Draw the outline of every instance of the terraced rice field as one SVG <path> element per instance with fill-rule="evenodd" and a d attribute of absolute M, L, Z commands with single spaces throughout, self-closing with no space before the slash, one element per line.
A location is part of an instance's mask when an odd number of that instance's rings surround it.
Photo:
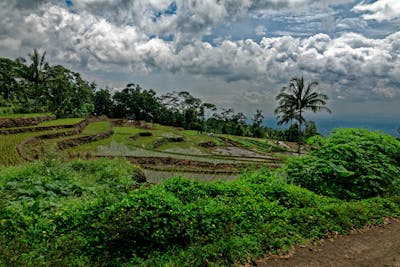
<path fill-rule="evenodd" d="M 198 180 L 217 179 L 221 173 L 226 177 L 232 172 L 231 178 L 243 168 L 248 167 L 259 167 L 264 166 L 275 168 L 279 166 L 284 162 L 286 149 L 270 140 L 235 136 L 210 134 L 155 124 L 141 122 L 139 126 L 135 126 L 128 123 L 112 126 L 113 121 L 105 120 L 92 120 L 76 133 L 67 136 L 62 134 L 64 132 L 71 131 L 72 126 L 76 127 L 84 119 L 78 118 L 58 119 L 41 123 L 31 127 L 44 127 L 61 126 L 61 129 L 53 130 L 4 135 L 0 142 L 0 151 L 8 151 L 0 156 L 0 164 L 7 165 L 19 164 L 25 161 L 16 151 L 16 147 L 28 138 L 37 137 L 24 145 L 23 151 L 30 159 L 38 159 L 46 157 L 50 154 L 65 158 L 83 157 L 87 158 L 102 157 L 125 157 L 134 164 L 138 164 L 145 168 L 155 182 L 163 177 L 178 175 L 183 172 L 187 177 L 190 172 Z M 43 137 L 43 134 L 62 133 L 60 136 Z M 111 135 L 100 136 L 112 130 Z M 100 138 L 93 139 L 96 136 Z"/>

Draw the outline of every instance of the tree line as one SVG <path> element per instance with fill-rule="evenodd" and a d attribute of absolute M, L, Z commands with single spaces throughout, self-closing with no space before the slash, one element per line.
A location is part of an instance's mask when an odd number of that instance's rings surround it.
<path fill-rule="evenodd" d="M 58 117 L 81 116 L 90 113 L 93 109 L 92 99 L 93 93 L 96 87 L 95 83 L 90 83 L 81 78 L 79 73 L 70 70 L 60 65 L 50 66 L 45 60 L 45 52 L 40 55 L 36 49 L 32 54 L 29 54 L 29 61 L 21 57 L 14 60 L 6 58 L 0 58 L 0 106 L 6 112 L 14 113 L 47 112 L 55 113 Z"/>
<path fill-rule="evenodd" d="M 288 129 L 279 130 L 263 126 L 264 117 L 261 110 L 256 110 L 252 118 L 248 118 L 241 112 L 235 112 L 233 108 L 226 108 L 218 109 L 214 104 L 205 102 L 186 91 L 176 92 L 170 92 L 160 96 L 152 89 L 144 89 L 138 84 L 130 83 L 123 90 L 113 92 L 109 89 L 99 88 L 95 82 L 85 81 L 79 74 L 59 65 L 52 66 L 46 62 L 46 52 L 40 54 L 36 49 L 28 56 L 28 60 L 21 57 L 14 60 L 7 58 L 0 58 L 0 113 L 26 113 L 49 112 L 53 113 L 58 117 L 79 117 L 93 115 L 99 116 L 104 115 L 111 118 L 125 118 L 135 120 L 141 120 L 205 132 L 209 132 L 258 137 L 268 137 L 281 140 L 296 141 L 305 136 L 311 136 L 317 134 L 315 123 L 304 120 L 304 110 L 309 109 L 316 111 L 322 109 L 327 97 L 313 92 L 312 88 L 316 83 L 312 83 L 305 89 L 303 79 L 292 80 L 289 87 L 283 89 L 277 98 L 279 106 L 275 111 L 278 116 L 279 124 L 291 123 Z M 304 98 L 299 102 L 296 100 L 299 96 Z M 304 132 L 301 128 L 305 124 Z"/>

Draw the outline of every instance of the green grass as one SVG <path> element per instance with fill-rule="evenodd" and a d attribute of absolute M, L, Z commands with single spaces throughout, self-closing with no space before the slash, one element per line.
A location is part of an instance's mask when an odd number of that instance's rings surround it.
<path fill-rule="evenodd" d="M 85 128 L 82 133 L 82 135 L 93 135 L 104 132 L 110 130 L 110 123 L 107 121 L 101 121 L 99 122 L 92 122 L 88 124 Z"/>
<path fill-rule="evenodd" d="M 82 121 L 84 119 L 78 118 L 65 118 L 61 119 L 57 119 L 40 123 L 36 125 L 23 127 L 16 127 L 6 128 L 11 130 L 14 129 L 23 129 L 41 127 L 62 126 L 67 125 L 71 125 L 71 126 L 78 123 Z"/>
<path fill-rule="evenodd" d="M 43 122 L 37 125 L 38 126 L 51 126 L 68 125 L 72 125 L 80 122 L 84 119 L 82 118 L 61 118 L 63 119 L 58 119 L 50 121 Z"/>
<path fill-rule="evenodd" d="M 54 114 L 48 113 L 35 113 L 17 114 L 1 114 L 0 112 L 0 118 L 12 118 L 10 119 L 19 118 L 32 118 L 48 116 L 52 116 Z"/>
<path fill-rule="evenodd" d="M 287 150 L 276 145 L 271 144 L 267 139 L 263 139 L 246 137 L 232 136 L 224 135 L 224 137 L 229 139 L 240 144 L 242 146 L 247 149 L 253 150 L 253 151 L 261 153 L 282 152 L 286 152 Z"/>
<path fill-rule="evenodd" d="M 53 151 L 53 153 L 58 150 L 57 146 L 57 142 L 84 136 L 93 135 L 104 132 L 110 130 L 110 123 L 106 121 L 102 121 L 98 122 L 92 122 L 87 125 L 81 134 L 76 135 L 50 139 L 46 140 L 40 140 L 40 142 L 35 144 L 26 146 L 25 152 L 29 155 L 32 151 L 36 151 L 35 153 L 39 151 L 39 157 L 42 158 L 46 156 L 46 154 L 43 154 L 42 151 Z M 57 151 L 60 157 L 65 156 L 64 152 Z M 62 129 L 58 132 L 68 131 L 71 129 Z M 70 123 L 77 123 L 71 120 Z M 57 132 L 56 130 L 52 132 Z M 66 122 L 68 121 L 63 121 Z"/>
<path fill-rule="evenodd" d="M 155 124 L 156 129 L 151 130 L 129 127 L 114 127 L 114 134 L 112 138 L 95 142 L 75 148 L 75 150 L 81 152 L 88 151 L 95 152 L 98 146 L 103 146 L 110 145 L 112 141 L 127 147 L 130 149 L 139 148 L 161 152 L 166 150 L 175 148 L 181 151 L 186 149 L 195 148 L 202 152 L 199 154 L 210 154 L 197 144 L 204 142 L 213 141 L 217 143 L 220 143 L 219 139 L 215 137 L 210 137 L 206 135 L 201 135 L 194 132 L 196 131 L 183 131 L 177 130 L 173 127 L 159 125 Z M 161 146 L 156 149 L 153 149 L 153 143 L 159 139 L 167 137 L 176 137 L 178 136 L 183 136 L 187 140 L 184 142 L 168 143 Z M 130 137 L 141 132 L 148 132 L 152 133 L 152 136 L 140 137 L 133 141 Z M 179 154 L 185 154 L 184 152 Z"/>
<path fill-rule="evenodd" d="M 82 145 L 76 148 L 70 149 L 70 151 L 79 152 L 87 152 L 96 153 L 99 146 L 109 146 L 113 142 L 120 144 L 130 149 L 134 149 L 139 147 L 143 148 L 152 149 L 152 144 L 159 136 L 141 137 L 136 140 L 132 140 L 130 137 L 141 132 L 152 132 L 154 136 L 154 134 L 161 131 L 151 131 L 138 128 L 128 127 L 113 127 L 114 133 L 112 137 L 94 142 Z"/>
<path fill-rule="evenodd" d="M 185 138 L 185 142 L 174 142 L 166 143 L 155 150 L 175 153 L 191 155 L 212 155 L 212 153 L 207 149 L 203 147 L 199 146 L 199 144 L 209 142 L 213 142 L 217 146 L 222 146 L 226 144 L 222 140 L 216 136 L 210 136 L 205 133 L 202 134 L 197 131 L 189 130 L 179 131 L 179 136 L 183 136 Z"/>
<path fill-rule="evenodd" d="M 268 165 L 273 164 L 275 167 L 275 162 L 265 159 L 253 159 L 242 157 L 234 157 L 214 154 L 209 150 L 198 145 L 203 142 L 207 142 L 212 141 L 219 145 L 225 145 L 217 136 L 210 136 L 193 131 L 184 131 L 171 127 L 154 124 L 154 129 L 150 130 L 130 127 L 114 127 L 114 134 L 112 137 L 65 150 L 63 152 L 66 157 L 76 156 L 83 157 L 96 155 L 105 156 L 115 156 L 122 157 L 126 156 L 143 157 L 170 157 L 178 159 L 198 161 L 212 163 L 246 164 L 253 165 L 256 163 Z M 155 149 L 152 147 L 157 140 L 180 136 L 185 138 L 185 142 L 168 142 Z M 178 171 L 183 171 L 189 167 L 183 166 L 179 167 L 175 166 L 161 166 L 155 166 L 159 170 Z M 139 137 L 135 139 L 131 139 L 131 137 L 141 132 L 150 132 L 153 136 Z"/>
<path fill-rule="evenodd" d="M 16 149 L 19 144 L 27 138 L 49 133 L 60 132 L 65 131 L 65 129 L 60 129 L 62 130 L 51 131 L 31 132 L 18 134 L 6 135 L 0 135 L 0 165 L 10 166 L 13 165 L 17 165 L 25 162 L 25 160 L 20 157 Z"/>
<path fill-rule="evenodd" d="M 245 159 L 232 159 L 229 157 L 210 155 L 203 155 L 187 154 L 188 151 L 183 151 L 184 153 L 178 153 L 181 152 L 180 148 L 186 149 L 187 148 L 194 147 L 197 149 L 202 149 L 201 147 L 197 147 L 189 140 L 186 142 L 164 144 L 160 150 L 153 150 L 152 147 L 153 142 L 162 137 L 164 133 L 168 133 L 168 129 L 175 129 L 173 128 L 164 126 L 157 130 L 145 130 L 137 128 L 125 127 L 114 127 L 114 135 L 109 138 L 85 144 L 66 150 L 66 153 L 74 153 L 78 154 L 87 153 L 94 155 L 98 154 L 112 156 L 132 156 L 155 157 L 172 157 L 180 159 L 196 160 L 201 161 L 217 163 L 228 163 L 253 162 Z M 130 137 L 141 132 L 148 132 L 152 132 L 153 136 L 145 137 L 140 137 L 135 140 L 130 139 Z M 175 149 L 169 152 L 162 151 L 170 148 Z M 175 132 L 182 133 L 181 131 L 177 131 Z M 201 135 L 200 138 L 204 138 Z"/>
<path fill-rule="evenodd" d="M 213 142 L 218 146 L 221 146 L 226 144 L 220 140 L 215 134 L 213 135 L 209 135 L 206 133 L 202 133 L 202 134 L 197 131 L 190 130 L 186 130 L 181 132 L 183 136 L 187 137 L 190 141 L 196 144 L 198 144 L 212 141 Z"/>
<path fill-rule="evenodd" d="M 153 157 L 170 157 L 182 159 L 215 163 L 250 163 L 261 162 L 261 160 L 220 155 L 216 155 L 209 149 L 199 146 L 199 144 L 206 142 L 212 142 L 220 146 L 226 145 L 218 136 L 210 136 L 206 134 L 201 134 L 196 131 L 186 130 L 182 130 L 172 127 L 155 124 L 152 124 L 153 129 L 143 129 L 131 127 L 113 127 L 114 133 L 112 137 L 82 145 L 59 152 L 61 156 L 82 155 L 134 156 Z M 80 135 L 70 136 L 48 140 L 44 140 L 32 146 L 27 146 L 26 153 L 30 155 L 30 150 L 35 151 L 39 151 L 40 157 L 45 156 L 41 151 L 57 151 L 56 143 L 60 141 L 87 135 L 92 135 L 107 131 L 111 128 L 108 121 L 91 122 L 83 131 Z M 43 123 L 38 126 L 43 126 L 75 124 L 83 119 L 78 118 L 71 119 L 61 119 Z M 183 142 L 167 142 L 154 149 L 154 143 L 169 137 L 182 137 L 186 140 Z M 15 156 L 8 160 L 3 159 L 6 165 L 12 165 L 14 161 L 17 164 L 23 162 Z M 142 132 L 150 132 L 153 136 L 141 137 L 134 139 L 130 138 Z M 10 146 L 16 146 L 15 143 L 20 143 L 24 139 L 12 142 Z M 39 154 L 34 151 L 34 155 Z M 9 147 L 3 149 L 10 149 Z"/>
<path fill-rule="evenodd" d="M 195 155 L 202 156 L 211 155 L 209 151 L 208 150 L 193 143 L 189 141 L 184 141 L 186 142 L 170 142 L 165 144 L 161 146 L 156 149 L 158 151 L 164 152 L 181 154 L 188 155 Z"/>

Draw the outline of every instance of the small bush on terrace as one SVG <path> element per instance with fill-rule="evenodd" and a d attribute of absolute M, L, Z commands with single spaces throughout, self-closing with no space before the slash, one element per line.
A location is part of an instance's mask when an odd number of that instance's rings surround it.
<path fill-rule="evenodd" d="M 399 193 L 400 185 L 400 142 L 393 137 L 389 135 L 378 132 L 372 132 L 362 129 L 336 129 L 332 134 L 325 138 L 317 137 L 312 138 L 308 141 L 315 148 L 309 155 L 288 160 L 285 170 L 289 181 L 320 194 L 346 199 L 362 199 L 371 197 L 395 194 Z"/>

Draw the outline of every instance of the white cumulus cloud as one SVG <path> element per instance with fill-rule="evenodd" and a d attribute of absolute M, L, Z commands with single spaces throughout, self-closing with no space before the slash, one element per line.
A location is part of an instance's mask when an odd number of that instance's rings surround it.
<path fill-rule="evenodd" d="M 400 0 L 377 0 L 376 2 L 370 3 L 365 3 L 364 1 L 355 6 L 352 10 L 356 12 L 369 12 L 361 16 L 367 20 L 375 20 L 379 21 L 390 20 L 400 17 Z"/>
<path fill-rule="evenodd" d="M 256 86 L 258 90 L 246 96 L 262 95 L 261 88 L 263 84 L 276 85 L 263 89 L 270 92 L 276 90 L 294 76 L 303 75 L 309 79 L 319 80 L 322 89 L 335 99 L 355 101 L 396 99 L 400 99 L 400 32 L 395 32 L 382 38 L 368 37 L 360 33 L 351 32 L 352 25 L 366 25 L 358 20 L 342 18 L 340 28 L 345 31 L 335 35 L 320 33 L 302 37 L 294 37 L 289 34 L 275 37 L 268 37 L 267 28 L 258 22 L 251 25 L 252 37 L 240 39 L 222 38 L 217 42 L 207 41 L 204 36 L 211 34 L 220 23 L 238 21 L 253 12 L 261 12 L 265 10 L 283 10 L 307 4 L 316 5 L 322 2 L 311 0 L 276 0 L 256 1 L 210 0 L 196 1 L 178 0 L 174 1 L 162 0 L 141 1 L 137 0 L 87 0 L 74 2 L 72 9 L 49 0 L 35 5 L 27 1 L 24 7 L 0 2 L 0 48 L 10 50 L 21 56 L 21 48 L 31 52 L 33 48 L 42 48 L 47 50 L 49 56 L 62 63 L 77 64 L 88 71 L 97 70 L 107 70 L 117 68 L 126 72 L 150 74 L 157 72 L 182 75 L 195 78 L 218 80 L 222 83 L 230 83 L 235 90 L 234 84 Z M 374 3 L 382 3 L 389 0 L 380 0 Z M 335 1 L 326 1 L 327 6 Z M 263 36 L 261 40 L 253 34 Z M 249 90 L 244 85 L 242 91 Z M 344 0 L 339 3 L 353 2 Z M 358 6 L 369 6 L 363 3 Z"/>

